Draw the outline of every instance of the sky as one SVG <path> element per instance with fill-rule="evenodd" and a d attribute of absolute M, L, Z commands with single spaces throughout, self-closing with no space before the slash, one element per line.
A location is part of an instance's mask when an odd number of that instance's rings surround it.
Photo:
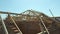
<path fill-rule="evenodd" d="M 51 10 L 54 16 L 60 16 L 60 0 L 0 0 L 0 11 L 9 12 L 17 13 L 21 13 L 27 10 L 28 10 L 32 9 L 43 13 L 49 16 L 52 16 L 50 12 L 49 13 L 49 8 Z"/>

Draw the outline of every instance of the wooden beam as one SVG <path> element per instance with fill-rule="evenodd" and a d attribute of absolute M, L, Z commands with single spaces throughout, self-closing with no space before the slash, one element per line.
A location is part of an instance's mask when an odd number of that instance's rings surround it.
<path fill-rule="evenodd" d="M 22 15 L 17 13 L 6 12 L 0 11 L 0 14 L 11 14 L 18 15 Z"/>

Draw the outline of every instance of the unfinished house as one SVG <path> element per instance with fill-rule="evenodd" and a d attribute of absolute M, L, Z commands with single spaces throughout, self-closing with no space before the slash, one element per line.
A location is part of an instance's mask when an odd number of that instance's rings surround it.
<path fill-rule="evenodd" d="M 8 13 L 8 15 L 6 19 L 5 20 L 1 20 L 0 27 L 0 34 L 5 34 L 3 33 L 10 34 L 60 34 L 60 22 L 58 21 L 54 18 L 49 17 L 46 15 L 40 12 L 33 10 L 28 10 L 26 11 L 16 15 L 9 15 L 11 14 L 15 14 L 13 13 Z M 5 28 L 4 25 L 3 24 L 5 24 Z M 7 14 L 6 12 L 5 14 Z M 3 22 L 5 23 L 2 23 Z"/>

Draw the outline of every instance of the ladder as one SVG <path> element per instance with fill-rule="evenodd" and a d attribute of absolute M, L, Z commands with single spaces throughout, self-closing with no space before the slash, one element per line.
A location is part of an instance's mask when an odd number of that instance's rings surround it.
<path fill-rule="evenodd" d="M 11 20 L 15 26 L 16 27 L 12 27 L 12 29 L 18 34 L 22 34 L 22 33 L 15 21 L 12 17 L 12 16 L 9 15 L 11 14 L 8 14 Z M 19 33 L 17 33 L 17 32 L 18 32 Z"/>
<path fill-rule="evenodd" d="M 9 22 L 10 23 L 4 22 L 4 21 L 1 16 L 0 14 L 0 21 L 2 21 L 2 25 L 4 30 L 4 34 L 22 34 L 22 33 L 16 23 L 13 18 L 9 15 L 12 22 L 13 23 Z"/>
<path fill-rule="evenodd" d="M 50 34 L 47 28 L 44 23 L 43 19 L 41 18 L 44 16 L 40 16 L 39 18 L 41 21 L 41 23 L 39 23 L 41 30 L 41 32 L 37 34 L 46 34 L 44 33 Z M 42 25 L 43 25 L 43 26 L 42 27 Z M 45 29 L 45 30 L 44 31 L 44 29 Z"/>

